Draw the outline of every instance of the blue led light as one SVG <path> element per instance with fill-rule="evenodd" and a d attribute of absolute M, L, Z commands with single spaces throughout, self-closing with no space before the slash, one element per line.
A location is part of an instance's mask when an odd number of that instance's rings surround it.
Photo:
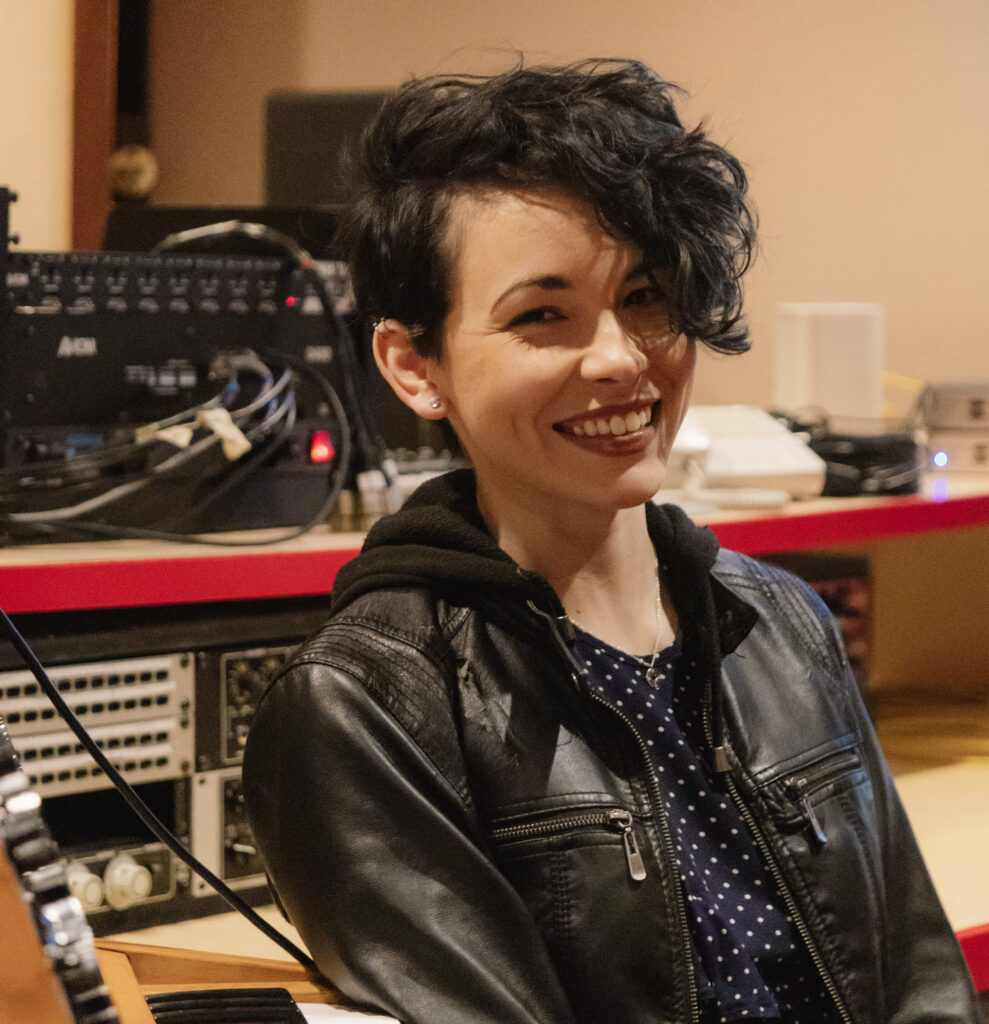
<path fill-rule="evenodd" d="M 949 461 L 949 456 L 944 450 L 940 450 L 933 455 L 933 464 L 939 468 L 943 468 L 947 466 Z"/>

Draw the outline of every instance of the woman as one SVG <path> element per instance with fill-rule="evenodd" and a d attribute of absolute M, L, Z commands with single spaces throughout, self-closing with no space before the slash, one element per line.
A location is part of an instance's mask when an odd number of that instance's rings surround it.
<path fill-rule="evenodd" d="M 609 62 L 408 84 L 388 101 L 366 139 L 362 189 L 346 225 L 359 306 L 375 318 L 374 358 L 397 395 L 420 416 L 450 423 L 473 466 L 430 482 L 370 533 L 363 552 L 337 576 L 331 620 L 304 647 L 258 707 L 243 768 L 250 817 L 275 890 L 325 974 L 350 996 L 413 1023 L 764 1021 L 975 1021 L 969 976 L 929 881 L 850 675 L 834 624 L 811 590 L 791 577 L 719 547 L 674 507 L 653 505 L 689 396 L 698 342 L 729 353 L 748 347 L 739 283 L 755 238 L 741 166 L 700 131 L 681 127 L 666 83 L 637 63 Z"/>

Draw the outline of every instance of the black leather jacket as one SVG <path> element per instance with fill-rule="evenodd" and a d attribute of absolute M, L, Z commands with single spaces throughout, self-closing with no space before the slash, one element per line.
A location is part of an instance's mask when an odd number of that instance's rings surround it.
<path fill-rule="evenodd" d="M 410 1024 L 532 1024 L 688 1022 L 697 1012 L 691 938 L 656 778 L 629 722 L 590 693 L 569 649 L 570 625 L 552 589 L 497 549 L 477 517 L 470 475 L 455 474 L 421 489 L 404 510 L 372 530 L 364 552 L 338 576 L 332 618 L 303 648 L 259 705 L 243 764 L 248 812 L 275 891 L 324 974 L 356 1001 L 372 1004 Z M 844 1020 L 858 1024 L 977 1021 L 969 975 L 929 880 L 848 668 L 834 622 L 810 588 L 775 569 L 726 551 L 674 509 L 649 507 L 649 524 L 680 618 L 687 654 L 700 663 L 709 682 L 704 696 L 711 768 L 752 827 Z M 646 877 L 635 881 L 628 868 L 633 844 L 642 857 Z"/>

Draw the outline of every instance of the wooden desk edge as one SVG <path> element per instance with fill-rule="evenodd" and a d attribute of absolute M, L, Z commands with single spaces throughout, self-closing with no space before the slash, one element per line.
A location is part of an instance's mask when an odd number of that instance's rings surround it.
<path fill-rule="evenodd" d="M 213 989 L 219 988 L 270 987 L 285 988 L 297 1002 L 346 1006 L 347 1000 L 333 986 L 301 965 L 285 961 L 156 946 L 98 938 L 96 945 L 105 980 L 116 1003 L 132 1004 L 136 992 L 142 998 L 151 993 Z M 147 1024 L 151 1017 L 134 1017 L 134 1024 Z M 129 1020 L 123 1019 L 121 1024 L 132 1024 Z"/>

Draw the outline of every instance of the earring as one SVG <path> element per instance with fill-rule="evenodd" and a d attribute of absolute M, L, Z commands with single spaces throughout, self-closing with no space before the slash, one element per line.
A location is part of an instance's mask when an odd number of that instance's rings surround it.
<path fill-rule="evenodd" d="M 429 399 L 429 404 L 430 408 L 434 410 L 438 410 L 442 407 L 442 403 L 439 397 L 434 395 Z"/>

